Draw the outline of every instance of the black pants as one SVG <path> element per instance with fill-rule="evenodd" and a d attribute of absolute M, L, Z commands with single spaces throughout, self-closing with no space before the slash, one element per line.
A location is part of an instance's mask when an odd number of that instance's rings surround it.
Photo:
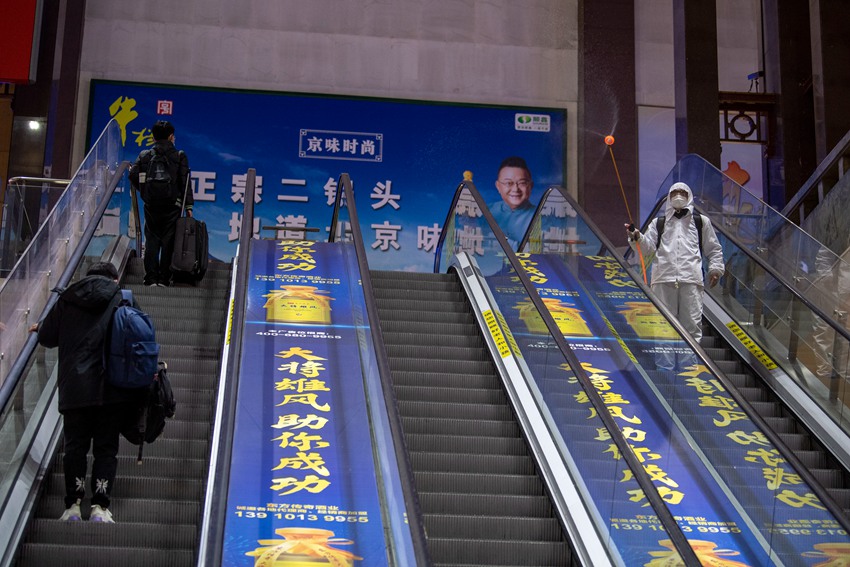
<path fill-rule="evenodd" d="M 67 410 L 63 413 L 64 429 L 64 455 L 63 460 L 66 492 L 65 501 L 66 507 L 70 506 L 78 499 L 83 500 L 86 495 L 87 454 L 91 448 L 94 457 L 90 484 L 92 493 L 91 504 L 107 508 L 110 503 L 110 494 L 113 487 L 117 469 L 117 455 L 119 447 L 119 434 L 121 421 L 136 406 L 128 403 L 121 403 L 104 406 Z"/>
<path fill-rule="evenodd" d="M 145 248 L 143 261 L 145 270 L 145 284 L 152 284 L 159 283 L 168 284 L 171 279 L 170 267 L 172 259 L 175 236 L 176 223 L 180 215 L 180 207 L 170 206 L 165 209 L 154 209 L 145 204 L 144 210 L 145 224 L 144 228 L 145 240 Z"/>

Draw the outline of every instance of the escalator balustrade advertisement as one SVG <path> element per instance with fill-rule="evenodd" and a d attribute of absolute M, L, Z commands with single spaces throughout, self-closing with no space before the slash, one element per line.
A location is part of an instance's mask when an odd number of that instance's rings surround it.
<path fill-rule="evenodd" d="M 706 368 L 613 257 L 572 255 L 564 258 L 554 255 L 525 253 L 516 255 L 605 404 L 703 564 L 723 566 L 791 565 L 850 566 L 850 538 L 811 490 Z M 504 273 L 488 277 L 489 284 L 588 489 L 598 508 L 626 564 L 662 567 L 678 557 L 631 472 L 626 470 L 611 497 L 611 478 L 605 478 L 606 462 L 621 457 L 608 432 L 589 422 L 596 412 L 568 365 L 562 365 L 563 378 L 553 381 L 545 356 L 536 356 L 551 347 L 551 340 L 514 276 Z"/>
<path fill-rule="evenodd" d="M 350 245 L 303 241 L 253 240 L 240 376 L 224 539 L 223 566 L 290 565 L 380 566 L 388 564 L 381 515 L 354 314 L 365 311 L 358 281 L 347 282 L 347 274 L 358 273 Z"/>

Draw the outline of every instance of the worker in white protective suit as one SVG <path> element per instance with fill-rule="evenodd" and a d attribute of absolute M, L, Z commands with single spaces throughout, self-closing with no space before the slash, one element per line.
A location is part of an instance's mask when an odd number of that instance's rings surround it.
<path fill-rule="evenodd" d="M 664 216 L 652 220 L 643 235 L 632 225 L 626 224 L 630 246 L 634 249 L 639 245 L 645 259 L 655 254 L 651 278 L 651 289 L 660 301 L 668 307 L 688 332 L 699 342 L 702 337 L 701 321 L 703 308 L 704 280 L 702 258 L 704 254 L 708 262 L 708 287 L 715 286 L 725 271 L 722 248 L 708 217 L 701 215 L 699 220 L 694 218 L 693 193 L 687 184 L 679 182 L 672 185 L 668 193 L 666 210 Z M 658 366 L 673 369 L 672 355 L 658 359 Z M 702 225 L 700 237 L 697 227 L 698 223 Z"/>
<path fill-rule="evenodd" d="M 847 327 L 848 322 L 847 315 L 850 310 L 850 248 L 839 257 L 823 244 L 815 257 L 815 278 L 812 289 L 807 294 L 826 315 L 830 316 L 838 323 Z M 816 357 L 816 374 L 820 379 L 837 378 L 846 379 L 848 374 L 848 342 L 839 334 L 837 338 L 833 327 L 815 315 L 813 319 L 813 332 L 814 350 Z M 839 382 L 830 383 L 831 391 L 840 388 Z"/>

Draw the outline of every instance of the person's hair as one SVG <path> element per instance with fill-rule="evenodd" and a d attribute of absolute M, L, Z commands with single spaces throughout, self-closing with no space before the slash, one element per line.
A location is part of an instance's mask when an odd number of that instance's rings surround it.
<path fill-rule="evenodd" d="M 95 262 L 88 270 L 86 276 L 104 276 L 118 281 L 119 275 L 117 269 L 111 262 Z"/>
<path fill-rule="evenodd" d="M 163 120 L 155 122 L 151 129 L 153 137 L 155 141 L 163 141 L 168 139 L 175 131 L 174 127 L 170 122 Z"/>
<path fill-rule="evenodd" d="M 510 167 L 523 169 L 531 179 L 532 176 L 529 168 L 524 158 L 517 156 L 511 156 L 504 159 L 501 163 L 497 171 L 500 172 L 503 168 Z"/>

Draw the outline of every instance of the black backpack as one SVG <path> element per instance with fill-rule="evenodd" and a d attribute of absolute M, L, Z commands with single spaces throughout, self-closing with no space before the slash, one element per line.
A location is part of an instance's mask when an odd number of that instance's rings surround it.
<path fill-rule="evenodd" d="M 137 463 L 141 464 L 144 443 L 153 443 L 162 433 L 165 427 L 166 419 L 175 416 L 176 404 L 170 382 L 167 375 L 167 364 L 159 361 L 159 368 L 155 380 L 148 388 L 141 403 L 136 412 L 130 412 L 120 431 L 121 435 L 130 442 L 139 446 L 137 459 Z"/>
<path fill-rule="evenodd" d="M 145 201 L 151 203 L 175 201 L 177 197 L 178 189 L 177 166 L 170 161 L 165 153 L 155 146 L 150 151 L 151 158 L 148 163 L 145 178 Z"/>

